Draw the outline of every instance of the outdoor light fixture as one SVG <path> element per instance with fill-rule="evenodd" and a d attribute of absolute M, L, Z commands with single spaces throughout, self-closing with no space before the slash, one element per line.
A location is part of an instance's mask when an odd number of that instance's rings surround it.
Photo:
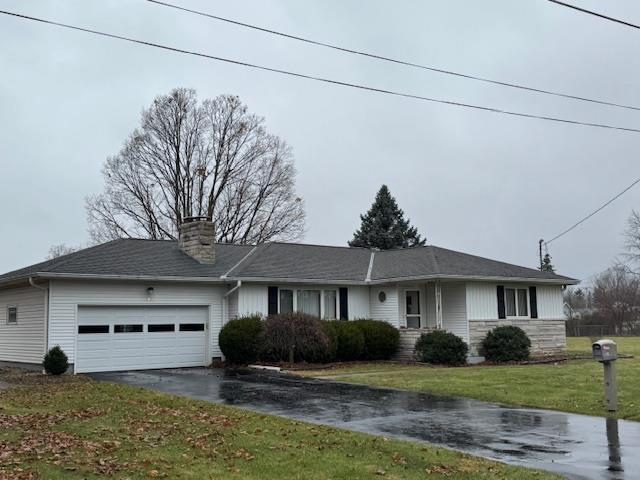
<path fill-rule="evenodd" d="M 154 287 L 151 287 L 151 286 L 147 288 L 147 301 L 150 301 L 152 296 L 154 292 Z"/>

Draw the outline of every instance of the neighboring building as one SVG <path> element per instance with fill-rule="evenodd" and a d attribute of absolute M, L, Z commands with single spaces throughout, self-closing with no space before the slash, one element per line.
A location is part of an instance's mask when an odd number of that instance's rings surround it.
<path fill-rule="evenodd" d="M 373 318 L 386 321 L 402 330 L 404 346 L 410 350 L 412 341 L 425 329 L 441 328 L 453 332 L 470 344 L 472 355 L 478 355 L 478 344 L 489 330 L 497 325 L 515 324 L 523 328 L 532 340 L 534 354 L 553 354 L 566 348 L 562 290 L 565 285 L 578 283 L 570 278 L 431 246 L 387 251 L 275 242 L 258 245 L 213 244 L 213 223 L 202 219 L 191 219 L 181 227 L 181 241 L 119 239 L 0 276 L 0 361 L 40 365 L 45 350 L 57 344 L 63 348 L 77 373 L 82 372 L 208 365 L 214 359 L 222 357 L 217 338 L 223 323 L 242 314 L 301 311 L 327 319 Z"/>

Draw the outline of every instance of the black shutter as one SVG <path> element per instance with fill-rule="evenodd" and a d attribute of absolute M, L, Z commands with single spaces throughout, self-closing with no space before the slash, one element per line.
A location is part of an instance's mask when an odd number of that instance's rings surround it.
<path fill-rule="evenodd" d="M 497 288 L 497 296 L 498 314 L 498 318 L 501 319 L 506 319 L 505 308 L 504 286 L 498 285 Z"/>
<path fill-rule="evenodd" d="M 536 287 L 534 286 L 530 286 L 529 288 L 530 310 L 530 317 L 533 318 L 538 318 L 537 303 L 537 294 Z"/>
<path fill-rule="evenodd" d="M 278 313 L 278 287 L 274 286 L 268 286 L 268 315 L 273 315 Z"/>
<path fill-rule="evenodd" d="M 348 288 L 344 287 L 339 288 L 340 310 L 340 320 L 348 320 Z"/>

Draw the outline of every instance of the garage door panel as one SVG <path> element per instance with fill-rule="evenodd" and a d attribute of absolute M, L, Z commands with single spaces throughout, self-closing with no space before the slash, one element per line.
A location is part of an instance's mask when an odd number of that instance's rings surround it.
<path fill-rule="evenodd" d="M 78 307 L 78 329 L 90 332 L 101 330 L 108 326 L 108 333 L 78 333 L 76 371 L 82 372 L 184 367 L 205 365 L 209 362 L 206 355 L 208 307 L 108 307 Z M 148 331 L 153 330 L 172 330 L 170 331 Z"/>

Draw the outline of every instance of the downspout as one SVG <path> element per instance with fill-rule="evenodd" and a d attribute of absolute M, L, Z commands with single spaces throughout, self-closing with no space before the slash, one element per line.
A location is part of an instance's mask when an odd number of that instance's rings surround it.
<path fill-rule="evenodd" d="M 33 277 L 29 277 L 28 280 L 29 284 L 33 287 L 45 291 L 44 312 L 44 350 L 43 355 L 47 353 L 48 347 L 48 341 L 49 319 L 49 288 L 38 285 L 34 282 Z"/>
<path fill-rule="evenodd" d="M 236 286 L 235 286 L 226 292 L 224 295 L 225 298 L 229 296 L 232 293 L 241 287 L 242 283 L 242 281 L 241 280 L 237 280 Z"/>
<path fill-rule="evenodd" d="M 223 296 L 223 325 L 225 324 L 227 319 L 228 313 L 228 298 L 230 294 L 231 294 L 240 288 L 242 284 L 242 280 L 237 280 L 237 282 L 235 286 L 226 292 Z"/>

